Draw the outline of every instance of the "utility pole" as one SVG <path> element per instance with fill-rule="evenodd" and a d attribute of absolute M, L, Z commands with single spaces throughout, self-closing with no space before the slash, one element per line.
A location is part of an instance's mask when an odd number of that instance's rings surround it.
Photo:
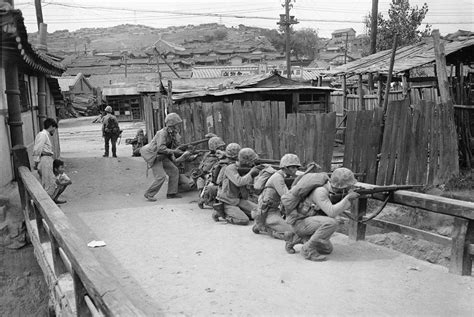
<path fill-rule="evenodd" d="M 38 29 L 40 28 L 40 24 L 43 23 L 43 17 L 41 4 L 41 0 L 35 0 L 35 4 L 36 14 L 37 19 Z"/>
<path fill-rule="evenodd" d="M 347 58 L 348 42 L 348 32 L 346 32 L 345 45 L 345 47 L 344 52 L 345 50 L 344 59 L 344 64 L 348 63 L 347 62 Z"/>
<path fill-rule="evenodd" d="M 293 0 L 285 0 L 285 5 L 284 3 L 285 10 L 285 14 L 280 14 L 280 20 L 277 24 L 285 28 L 285 38 L 286 46 L 285 50 L 286 54 L 287 74 L 287 78 L 291 79 L 291 71 L 290 48 L 290 35 L 291 25 L 299 23 L 295 18 L 294 16 L 290 16 L 290 9 L 292 6 L 291 1 Z"/>
<path fill-rule="evenodd" d="M 370 35 L 371 33 L 370 44 L 370 54 L 375 54 L 376 52 L 376 43 L 377 33 L 378 11 L 378 0 L 372 0 L 371 24 L 371 30 Z M 374 85 L 372 73 L 369 73 L 368 82 L 369 80 L 369 89 L 371 92 L 374 88 Z"/>

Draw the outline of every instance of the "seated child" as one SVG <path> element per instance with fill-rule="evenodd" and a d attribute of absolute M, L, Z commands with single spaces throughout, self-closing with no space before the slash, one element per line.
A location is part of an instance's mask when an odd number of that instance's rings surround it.
<path fill-rule="evenodd" d="M 52 196 L 53 200 L 56 204 L 62 204 L 67 202 L 64 200 L 60 200 L 59 197 L 64 191 L 72 182 L 69 177 L 68 177 L 64 171 L 64 163 L 63 161 L 59 159 L 55 159 L 53 162 L 53 171 L 56 178 L 56 188 Z"/>

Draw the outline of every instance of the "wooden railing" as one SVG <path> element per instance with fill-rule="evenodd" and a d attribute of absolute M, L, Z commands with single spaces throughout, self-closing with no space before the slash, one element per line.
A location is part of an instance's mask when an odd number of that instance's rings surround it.
<path fill-rule="evenodd" d="M 57 295 L 59 282 L 64 276 L 69 274 L 72 278 L 74 295 L 69 301 L 64 293 L 59 295 L 60 301 L 65 303 L 55 303 L 56 308 L 60 310 L 60 315 L 95 316 L 143 316 L 147 315 L 142 309 L 135 304 L 140 301 L 132 301 L 129 294 L 125 294 L 114 276 L 107 272 L 90 251 L 64 213 L 57 206 L 49 196 L 31 172 L 27 166 L 17 166 L 18 183 L 27 230 L 35 249 L 35 255 L 41 257 L 44 265 L 52 255 L 53 269 L 44 273 L 52 276 L 45 276 L 50 282 L 51 293 Z M 17 151 L 14 148 L 15 162 L 24 161 L 25 151 Z"/>
<path fill-rule="evenodd" d="M 349 220 L 349 237 L 353 240 L 364 240 L 367 225 L 412 236 L 421 239 L 439 244 L 451 248 L 451 255 L 450 259 L 449 272 L 460 275 L 472 275 L 472 257 L 474 254 L 474 203 L 437 196 L 402 190 L 393 193 L 389 200 L 390 203 L 421 209 L 430 212 L 447 215 L 454 217 L 454 222 L 451 237 L 447 237 L 433 233 L 383 220 L 377 219 L 373 219 L 367 222 L 359 222 L 366 216 L 367 206 L 367 198 L 359 198 L 352 208 L 352 218 L 360 221 L 355 221 Z M 386 196 L 383 194 L 375 194 L 373 198 L 384 201 Z M 361 187 L 368 188 L 372 188 L 376 186 L 370 184 L 358 183 Z"/>

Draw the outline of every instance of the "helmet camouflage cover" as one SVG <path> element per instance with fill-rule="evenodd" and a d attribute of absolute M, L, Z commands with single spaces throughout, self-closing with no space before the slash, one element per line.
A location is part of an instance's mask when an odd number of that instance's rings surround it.
<path fill-rule="evenodd" d="M 180 116 L 176 113 L 169 113 L 165 118 L 165 125 L 169 127 L 169 126 L 173 126 L 182 123 L 182 120 Z"/>
<path fill-rule="evenodd" d="M 330 180 L 331 186 L 335 187 L 336 188 L 346 188 L 354 185 L 357 181 L 355 178 L 354 173 L 350 170 L 346 168 L 342 167 L 343 168 L 338 168 L 334 170 L 331 176 Z"/>
<path fill-rule="evenodd" d="M 224 141 L 219 137 L 215 136 L 216 137 L 211 137 L 208 142 L 208 144 L 209 150 L 214 151 L 216 151 L 218 148 L 226 145 Z"/>
<path fill-rule="evenodd" d="M 236 159 L 238 156 L 240 149 L 241 151 L 241 147 L 239 144 L 235 143 L 231 143 L 227 145 L 226 150 L 226 155 L 229 159 L 230 158 Z"/>
<path fill-rule="evenodd" d="M 288 153 L 290 154 L 286 154 L 281 158 L 280 163 L 280 168 L 286 168 L 284 167 L 294 166 L 301 167 L 301 164 L 299 159 L 297 155 L 296 154 L 292 154 Z"/>
<path fill-rule="evenodd" d="M 256 159 L 258 159 L 258 156 L 254 150 L 250 148 L 243 148 L 239 151 L 238 158 L 239 162 L 246 165 L 250 165 L 253 164 Z"/>

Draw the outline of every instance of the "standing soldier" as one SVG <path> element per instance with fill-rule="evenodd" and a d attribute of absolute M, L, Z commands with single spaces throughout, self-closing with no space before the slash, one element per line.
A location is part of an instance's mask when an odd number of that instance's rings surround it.
<path fill-rule="evenodd" d="M 239 151 L 238 157 L 238 161 L 225 167 L 220 173 L 222 176 L 222 185 L 219 187 L 217 195 L 217 200 L 222 203 L 217 207 L 225 216 L 225 220 L 231 224 L 244 225 L 248 225 L 251 215 L 251 211 L 257 207 L 256 204 L 248 200 L 249 196 L 249 192 L 247 186 L 251 185 L 255 176 L 259 174 L 259 169 L 254 166 L 258 156 L 252 148 L 244 148 Z M 245 176 L 240 176 L 238 170 L 239 167 L 251 167 L 250 171 Z"/>
<path fill-rule="evenodd" d="M 105 109 L 106 115 L 104 116 L 102 128 L 102 134 L 105 141 L 105 152 L 103 157 L 109 157 L 109 140 L 112 146 L 112 156 L 117 158 L 116 151 L 116 144 L 117 140 L 121 133 L 118 122 L 117 118 L 112 114 L 112 107 L 108 105 Z"/>
<path fill-rule="evenodd" d="M 53 171 L 54 151 L 50 137 L 53 136 L 58 126 L 56 120 L 51 118 L 46 118 L 43 124 L 44 128 L 36 136 L 32 155 L 34 162 L 34 169 L 37 169 L 41 179 L 41 183 L 46 192 L 52 197 L 56 188 L 56 177 Z"/>
<path fill-rule="evenodd" d="M 359 197 L 359 193 L 350 192 L 339 202 L 333 205 L 329 197 L 330 193 L 340 193 L 349 191 L 357 181 L 352 171 L 346 168 L 337 168 L 332 174 L 329 180 L 323 185 L 314 189 L 304 201 L 295 209 L 290 212 L 287 217 L 287 222 L 292 225 L 295 233 L 302 238 L 307 241 L 301 248 L 301 254 L 307 259 L 313 261 L 323 261 L 327 258 L 323 254 L 330 254 L 334 248 L 329 240 L 333 233 L 337 230 L 338 222 L 335 218 L 347 209 L 351 208 L 351 202 L 355 199 Z"/>
<path fill-rule="evenodd" d="M 187 152 L 183 152 L 176 148 L 179 143 L 179 126 L 183 121 L 177 113 L 169 113 L 165 118 L 165 128 L 159 130 L 151 141 L 150 146 L 156 147 L 157 155 L 151 167 L 155 180 L 147 190 L 143 196 L 150 201 L 157 201 L 154 197 L 159 191 L 166 179 L 166 174 L 169 177 L 168 184 L 167 198 L 182 198 L 178 194 L 179 174 L 179 170 L 174 161 L 176 160 L 181 161 L 191 153 Z M 174 158 L 179 155 L 178 159 Z"/>
<path fill-rule="evenodd" d="M 296 252 L 293 247 L 297 238 L 293 231 L 292 227 L 283 219 L 280 208 L 281 196 L 287 193 L 289 190 L 285 183 L 285 178 L 295 176 L 298 168 L 302 166 L 297 155 L 293 154 L 285 154 L 280 161 L 280 170 L 276 171 L 266 182 L 263 190 L 258 199 L 258 207 L 255 211 L 255 224 L 252 229 L 254 233 L 267 232 L 275 238 L 287 241 L 286 246 L 286 251 L 292 254 Z"/>

